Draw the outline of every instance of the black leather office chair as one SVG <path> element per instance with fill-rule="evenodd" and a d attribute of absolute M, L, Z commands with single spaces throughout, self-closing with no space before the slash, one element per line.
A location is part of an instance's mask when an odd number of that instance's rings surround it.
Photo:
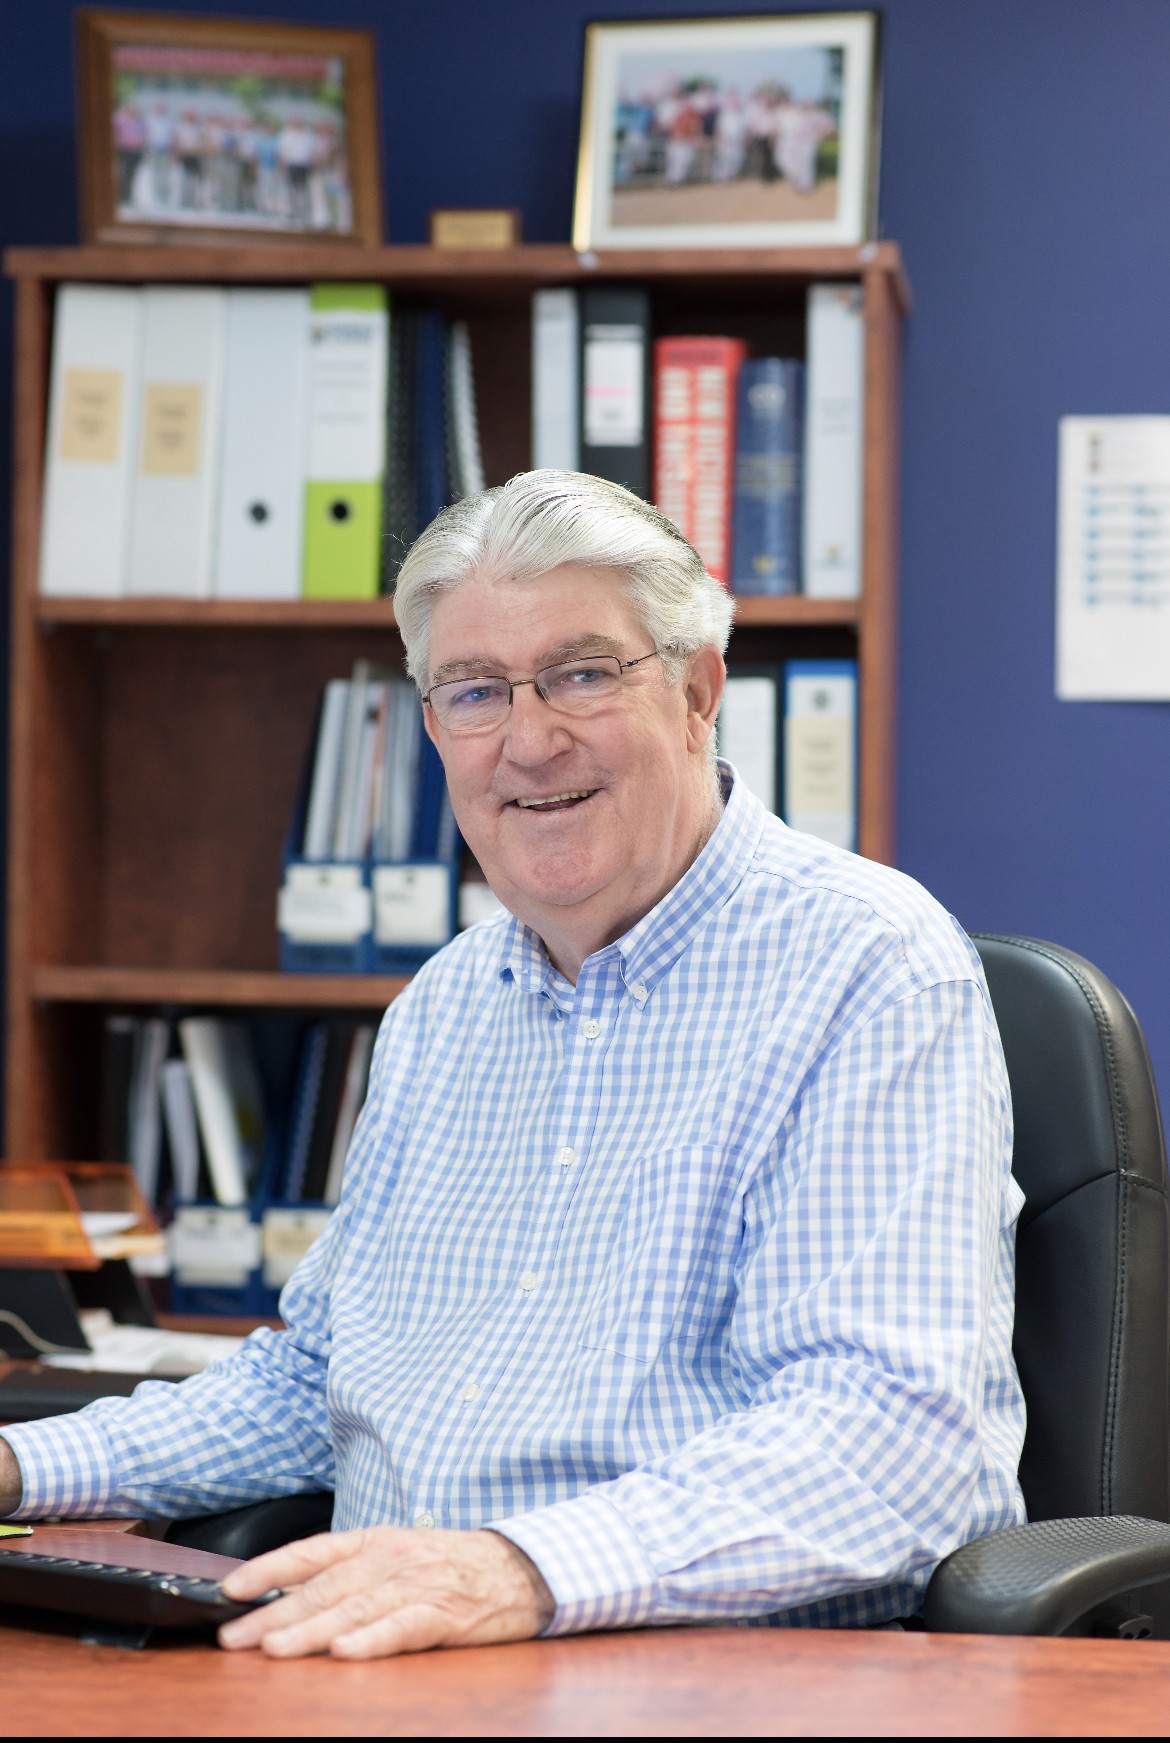
<path fill-rule="evenodd" d="M 1028 938 L 976 935 L 1007 1058 L 1015 1115 L 1014 1171 L 1028 1199 L 1018 1230 L 1015 1352 L 1028 1409 L 1028 1430 L 1019 1473 L 1031 1523 L 969 1543 L 944 1560 L 931 1579 L 923 1612 L 927 1628 L 944 1631 L 1023 1633 L 1099 1632 L 1170 1637 L 1170 1591 L 1148 1590 L 1170 1580 L 1170 1228 L 1166 1159 L 1156 1090 L 1141 1029 L 1124 997 L 1095 967 L 1070 951 Z M 171 1527 L 170 1540 L 244 1557 L 327 1527 L 332 1498 L 319 1494 L 271 1502 Z M 1143 1587 L 1140 1611 L 1131 1595 Z"/>
<path fill-rule="evenodd" d="M 1028 1199 L 1018 1225 L 1015 1354 L 1029 1414 L 1020 1478 L 1031 1524 L 969 1543 L 941 1563 L 928 1586 L 923 1619 L 934 1630 L 1017 1633 L 1105 1632 L 1170 1637 L 1170 1603 L 1165 1592 L 1143 1592 L 1140 1613 L 1130 1594 L 1170 1580 L 1170 1252 L 1166 1154 L 1156 1089 L 1141 1028 L 1123 995 L 1097 968 L 1071 951 L 1030 938 L 975 935 L 1004 1045 L 1015 1115 L 1014 1172 Z"/>

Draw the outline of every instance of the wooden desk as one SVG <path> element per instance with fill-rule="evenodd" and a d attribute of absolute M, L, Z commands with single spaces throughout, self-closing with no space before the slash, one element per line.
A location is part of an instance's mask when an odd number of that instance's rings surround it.
<path fill-rule="evenodd" d="M 726 1629 L 658 1630 L 434 1653 L 361 1665 L 318 1659 L 281 1663 L 218 1651 L 211 1645 L 175 1645 L 130 1652 L 20 1628 L 0 1628 L 0 1735 L 353 1736 L 1164 1735 L 1170 1720 L 1170 1643 Z"/>

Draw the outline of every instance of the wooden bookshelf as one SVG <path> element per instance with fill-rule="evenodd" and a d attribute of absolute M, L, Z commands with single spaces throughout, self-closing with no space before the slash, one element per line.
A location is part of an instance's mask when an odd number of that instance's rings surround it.
<path fill-rule="evenodd" d="M 897 246 L 885 241 L 852 249 L 629 252 L 582 255 L 559 245 L 488 252 L 406 247 L 320 250 L 298 246 L 14 249 L 4 259 L 16 291 L 5 1146 L 9 1158 L 85 1157 L 95 1152 L 101 1020 L 112 1009 L 380 1010 L 404 988 L 403 978 L 277 974 L 275 912 L 281 849 L 309 748 L 321 686 L 365 654 L 387 665 L 403 658 L 391 600 L 281 602 L 42 598 L 36 588 L 53 294 L 60 281 L 292 284 L 324 279 L 383 281 L 401 301 L 437 307 L 468 322 L 475 362 L 484 466 L 490 484 L 529 466 L 530 301 L 536 287 L 630 278 L 651 288 L 656 332 L 726 332 L 761 352 L 802 353 L 806 285 L 818 279 L 858 280 L 864 285 L 867 341 L 864 594 L 860 600 L 739 599 L 731 657 L 750 660 L 857 655 L 860 668 L 859 848 L 872 858 L 893 862 L 896 671 L 896 543 L 899 335 L 910 297 Z"/>

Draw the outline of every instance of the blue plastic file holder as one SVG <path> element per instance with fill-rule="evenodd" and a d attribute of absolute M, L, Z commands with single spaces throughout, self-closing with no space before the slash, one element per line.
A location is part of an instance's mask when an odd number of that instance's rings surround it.
<path fill-rule="evenodd" d="M 451 857 L 416 856 L 400 861 L 308 861 L 302 855 L 312 772 L 312 755 L 306 764 L 293 817 L 285 840 L 277 912 L 280 971 L 311 974 L 411 974 L 455 935 L 458 925 L 458 890 L 462 844 L 448 807 L 449 839 L 442 826 L 445 788 L 439 756 L 424 738 L 423 823 L 423 840 L 428 839 L 427 816 Z"/>
<path fill-rule="evenodd" d="M 302 887 L 295 897 L 301 922 L 312 919 L 312 907 L 317 906 L 323 927 L 343 924 L 346 906 L 354 906 L 353 924 L 348 936 L 309 938 L 280 928 L 279 965 L 283 972 L 335 974 L 411 974 L 456 934 L 459 860 L 421 859 L 389 863 L 307 862 L 294 855 L 285 861 L 277 920 L 288 919 L 293 906 L 288 893 L 293 879 L 301 879 Z M 352 899 L 360 890 L 365 914 L 360 916 Z M 313 900 L 312 882 L 320 884 L 320 901 Z M 352 888 L 329 887 L 343 877 Z"/>
<path fill-rule="evenodd" d="M 370 878 L 373 906 L 372 928 L 367 949 L 368 972 L 382 974 L 411 974 L 454 937 L 458 922 L 459 860 L 423 859 L 371 865 Z"/>
<path fill-rule="evenodd" d="M 280 895 L 278 899 L 279 967 L 284 972 L 335 974 L 368 972 L 372 903 L 369 862 L 308 862 L 291 853 L 284 861 Z M 318 937 L 311 936 L 314 907 L 317 911 Z M 351 924 L 346 925 L 346 909 L 352 909 Z M 294 913 L 301 925 L 290 926 Z M 317 884 L 318 896 L 315 900 L 313 884 Z"/>
<path fill-rule="evenodd" d="M 301 1218 L 307 1214 L 322 1225 L 336 1207 L 314 1200 L 291 1203 L 258 1195 L 248 1207 L 250 1222 L 258 1227 L 259 1262 L 239 1285 L 182 1283 L 172 1271 L 170 1296 L 172 1312 L 187 1314 L 269 1318 L 278 1315 L 282 1284 L 270 1284 L 266 1278 L 266 1256 L 263 1249 L 264 1220 L 270 1210 L 289 1211 Z M 213 1210 L 222 1208 L 208 1201 L 199 1201 L 193 1208 Z"/>
<path fill-rule="evenodd" d="M 172 1312 L 186 1314 L 267 1317 L 276 1312 L 274 1292 L 266 1289 L 263 1282 L 262 1263 L 258 1263 L 246 1272 L 244 1281 L 238 1284 L 182 1282 L 176 1267 L 172 1269 L 170 1294 Z M 219 1212 L 226 1208 L 209 1199 L 177 1207 L 177 1211 L 192 1210 Z M 249 1224 L 258 1225 L 261 1218 L 261 1200 L 255 1199 L 247 1207 Z M 259 1234 L 257 1230 L 256 1247 L 259 1252 Z"/>

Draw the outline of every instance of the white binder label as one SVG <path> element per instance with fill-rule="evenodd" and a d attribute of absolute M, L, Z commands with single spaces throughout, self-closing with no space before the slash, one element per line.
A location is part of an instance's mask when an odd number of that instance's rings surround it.
<path fill-rule="evenodd" d="M 353 944 L 369 932 L 371 921 L 371 899 L 369 890 L 363 885 L 360 867 L 352 865 L 314 864 L 294 864 L 287 868 L 285 882 L 279 893 L 277 919 L 279 931 L 294 943 Z"/>
<path fill-rule="evenodd" d="M 385 430 L 385 382 L 388 320 L 384 312 L 344 309 L 313 314 L 309 324 L 310 392 L 309 478 L 353 482 L 377 480 L 382 474 Z"/>
<path fill-rule="evenodd" d="M 585 396 L 585 440 L 588 445 L 607 447 L 638 447 L 643 440 L 643 334 L 640 326 L 619 324 L 592 324 L 586 330 L 584 382 Z"/>
<path fill-rule="evenodd" d="M 168 1232 L 168 1245 L 174 1273 L 180 1284 L 229 1287 L 241 1287 L 260 1262 L 260 1231 L 244 1208 L 181 1206 Z"/>
<path fill-rule="evenodd" d="M 374 869 L 374 934 L 377 944 L 442 945 L 450 938 L 450 872 L 445 865 L 406 865 L 402 866 L 379 866 Z"/>
<path fill-rule="evenodd" d="M 62 460 L 113 465 L 118 460 L 124 380 L 122 371 L 112 370 L 69 368 L 65 370 L 61 420 L 61 434 L 58 452 Z"/>

